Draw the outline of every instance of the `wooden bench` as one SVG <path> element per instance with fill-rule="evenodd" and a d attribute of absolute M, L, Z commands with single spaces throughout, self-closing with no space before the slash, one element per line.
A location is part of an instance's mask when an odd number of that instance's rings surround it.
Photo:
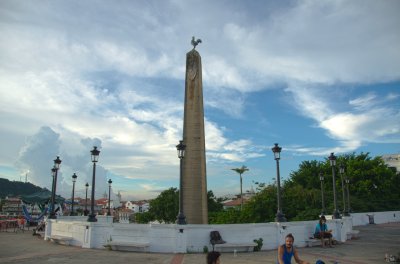
<path fill-rule="evenodd" d="M 248 242 L 250 243 L 229 243 L 219 244 L 215 244 L 215 250 L 222 252 L 250 252 L 254 251 L 254 247 L 258 245 L 257 244 L 253 242 Z"/>
<path fill-rule="evenodd" d="M 356 239 L 357 238 L 360 231 L 358 230 L 351 230 L 351 231 L 346 233 L 347 237 L 347 240 L 354 239 Z"/>
<path fill-rule="evenodd" d="M 50 240 L 56 243 L 62 244 L 69 245 L 70 243 L 73 239 L 72 237 L 68 236 L 56 235 L 52 235 L 50 238 Z"/>
<path fill-rule="evenodd" d="M 112 241 L 107 244 L 103 246 L 108 247 L 109 247 L 113 250 L 122 251 L 133 251 L 146 252 L 147 248 L 151 245 L 150 244 L 149 242 L 140 242 L 122 241 Z"/>
<path fill-rule="evenodd" d="M 311 237 L 310 236 L 308 240 L 305 240 L 306 244 L 306 247 L 321 246 L 321 239 Z M 324 241 L 325 245 L 329 244 L 329 238 L 324 238 Z"/>

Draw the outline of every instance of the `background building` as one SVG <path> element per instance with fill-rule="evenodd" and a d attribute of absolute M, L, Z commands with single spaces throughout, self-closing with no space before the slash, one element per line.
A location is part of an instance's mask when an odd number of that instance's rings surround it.
<path fill-rule="evenodd" d="M 389 154 L 387 155 L 383 155 L 382 158 L 385 163 L 386 164 L 390 167 L 391 167 L 395 168 L 397 172 L 400 172 L 400 154 Z"/>

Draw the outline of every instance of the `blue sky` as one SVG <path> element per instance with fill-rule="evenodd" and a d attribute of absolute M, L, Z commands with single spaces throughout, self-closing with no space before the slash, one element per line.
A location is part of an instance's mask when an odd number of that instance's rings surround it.
<path fill-rule="evenodd" d="M 92 168 L 89 152 L 95 144 L 101 149 L 97 172 L 96 197 L 108 190 L 107 179 L 113 179 L 113 193 L 121 192 L 124 199 L 154 198 L 164 189 L 179 186 L 179 164 L 175 146 L 182 137 L 185 64 L 186 53 L 191 50 L 190 39 L 195 36 L 203 41 L 197 48 L 202 57 L 208 188 L 218 196 L 239 193 L 239 176 L 230 169 L 246 165 L 251 170 L 244 174 L 243 190 L 249 190 L 253 181 L 272 183 L 277 171 L 271 148 L 275 142 L 282 146 L 281 175 L 284 180 L 305 160 L 323 160 L 332 152 L 339 154 L 366 151 L 374 155 L 400 153 L 400 32 L 399 1 L 178 1 L 39 1 L 3 0 L 0 4 L 0 177 L 12 180 L 24 179 L 27 173 L 29 182 L 51 189 L 50 169 L 57 154 L 62 160 L 57 189 L 63 196 L 70 197 L 72 183 L 71 176 L 75 171 L 78 176 L 76 189 L 78 196 L 84 196 L 84 184 L 91 181 Z"/>

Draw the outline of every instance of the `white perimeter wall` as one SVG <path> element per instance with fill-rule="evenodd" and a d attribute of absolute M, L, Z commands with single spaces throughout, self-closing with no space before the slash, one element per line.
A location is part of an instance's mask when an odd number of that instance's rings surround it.
<path fill-rule="evenodd" d="M 372 216 L 375 224 L 389 223 L 392 222 L 400 222 L 400 211 L 388 211 L 386 212 L 377 212 L 357 213 L 351 213 L 353 225 L 354 226 L 366 225 L 369 224 L 369 216 Z"/>
<path fill-rule="evenodd" d="M 305 221 L 278 223 L 239 224 L 219 225 L 189 225 L 161 224 L 132 224 L 112 223 L 112 217 L 98 216 L 98 222 L 95 223 L 87 222 L 85 217 L 64 217 L 56 220 L 48 219 L 47 222 L 45 239 L 49 239 L 51 235 L 60 235 L 73 237 L 72 245 L 87 248 L 100 248 L 104 249 L 106 244 L 111 241 L 138 242 L 146 242 L 150 243 L 149 252 L 169 252 L 171 253 L 202 252 L 205 245 L 210 251 L 212 248 L 209 235 L 211 231 L 219 231 L 223 239 L 228 243 L 247 243 L 259 238 L 263 238 L 263 245 L 262 250 L 275 249 L 280 245 L 284 243 L 284 238 L 288 233 L 292 233 L 295 238 L 295 245 L 299 247 L 305 246 L 306 242 L 313 233 L 318 220 L 312 221 Z M 352 230 L 354 226 L 365 225 L 369 224 L 369 219 L 368 215 L 373 215 L 375 224 L 394 222 L 400 222 L 400 211 L 384 212 L 356 213 L 342 219 L 331 220 L 327 220 L 328 228 L 333 230 L 333 235 L 335 239 L 342 242 L 346 241 L 347 237 L 346 233 Z"/>

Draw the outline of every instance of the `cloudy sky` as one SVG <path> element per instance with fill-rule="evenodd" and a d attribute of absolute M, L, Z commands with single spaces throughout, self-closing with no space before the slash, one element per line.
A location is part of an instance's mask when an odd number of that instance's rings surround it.
<path fill-rule="evenodd" d="M 271 148 L 275 142 L 282 146 L 281 175 L 284 180 L 304 160 L 324 160 L 332 151 L 336 154 L 370 152 L 372 156 L 400 153 L 400 1 L 393 0 L 311 1 L 185 1 L 181 0 L 159 1 L 103 1 L 97 0 L 73 1 L 38 1 L 2 0 L 0 6 L 0 176 L 11 180 L 27 180 L 42 187 L 52 188 L 50 170 L 57 155 L 62 159 L 57 189 L 67 198 L 71 193 L 71 177 L 74 172 L 78 174 L 77 195 L 84 197 L 84 184 L 91 181 L 92 166 L 89 152 L 95 145 L 101 149 L 97 171 L 96 196 L 101 197 L 108 189 L 106 180 L 113 179 L 113 193 L 120 191 L 125 199 L 155 198 L 163 189 L 179 186 L 179 164 L 175 146 L 182 137 L 185 63 L 186 53 L 191 50 L 190 41 L 193 35 L 204 41 L 196 48 L 202 56 L 208 189 L 219 195 L 239 193 L 239 176 L 230 169 L 246 165 L 251 170 L 244 174 L 244 190 L 250 189 L 253 181 L 271 183 L 277 171 Z"/>

